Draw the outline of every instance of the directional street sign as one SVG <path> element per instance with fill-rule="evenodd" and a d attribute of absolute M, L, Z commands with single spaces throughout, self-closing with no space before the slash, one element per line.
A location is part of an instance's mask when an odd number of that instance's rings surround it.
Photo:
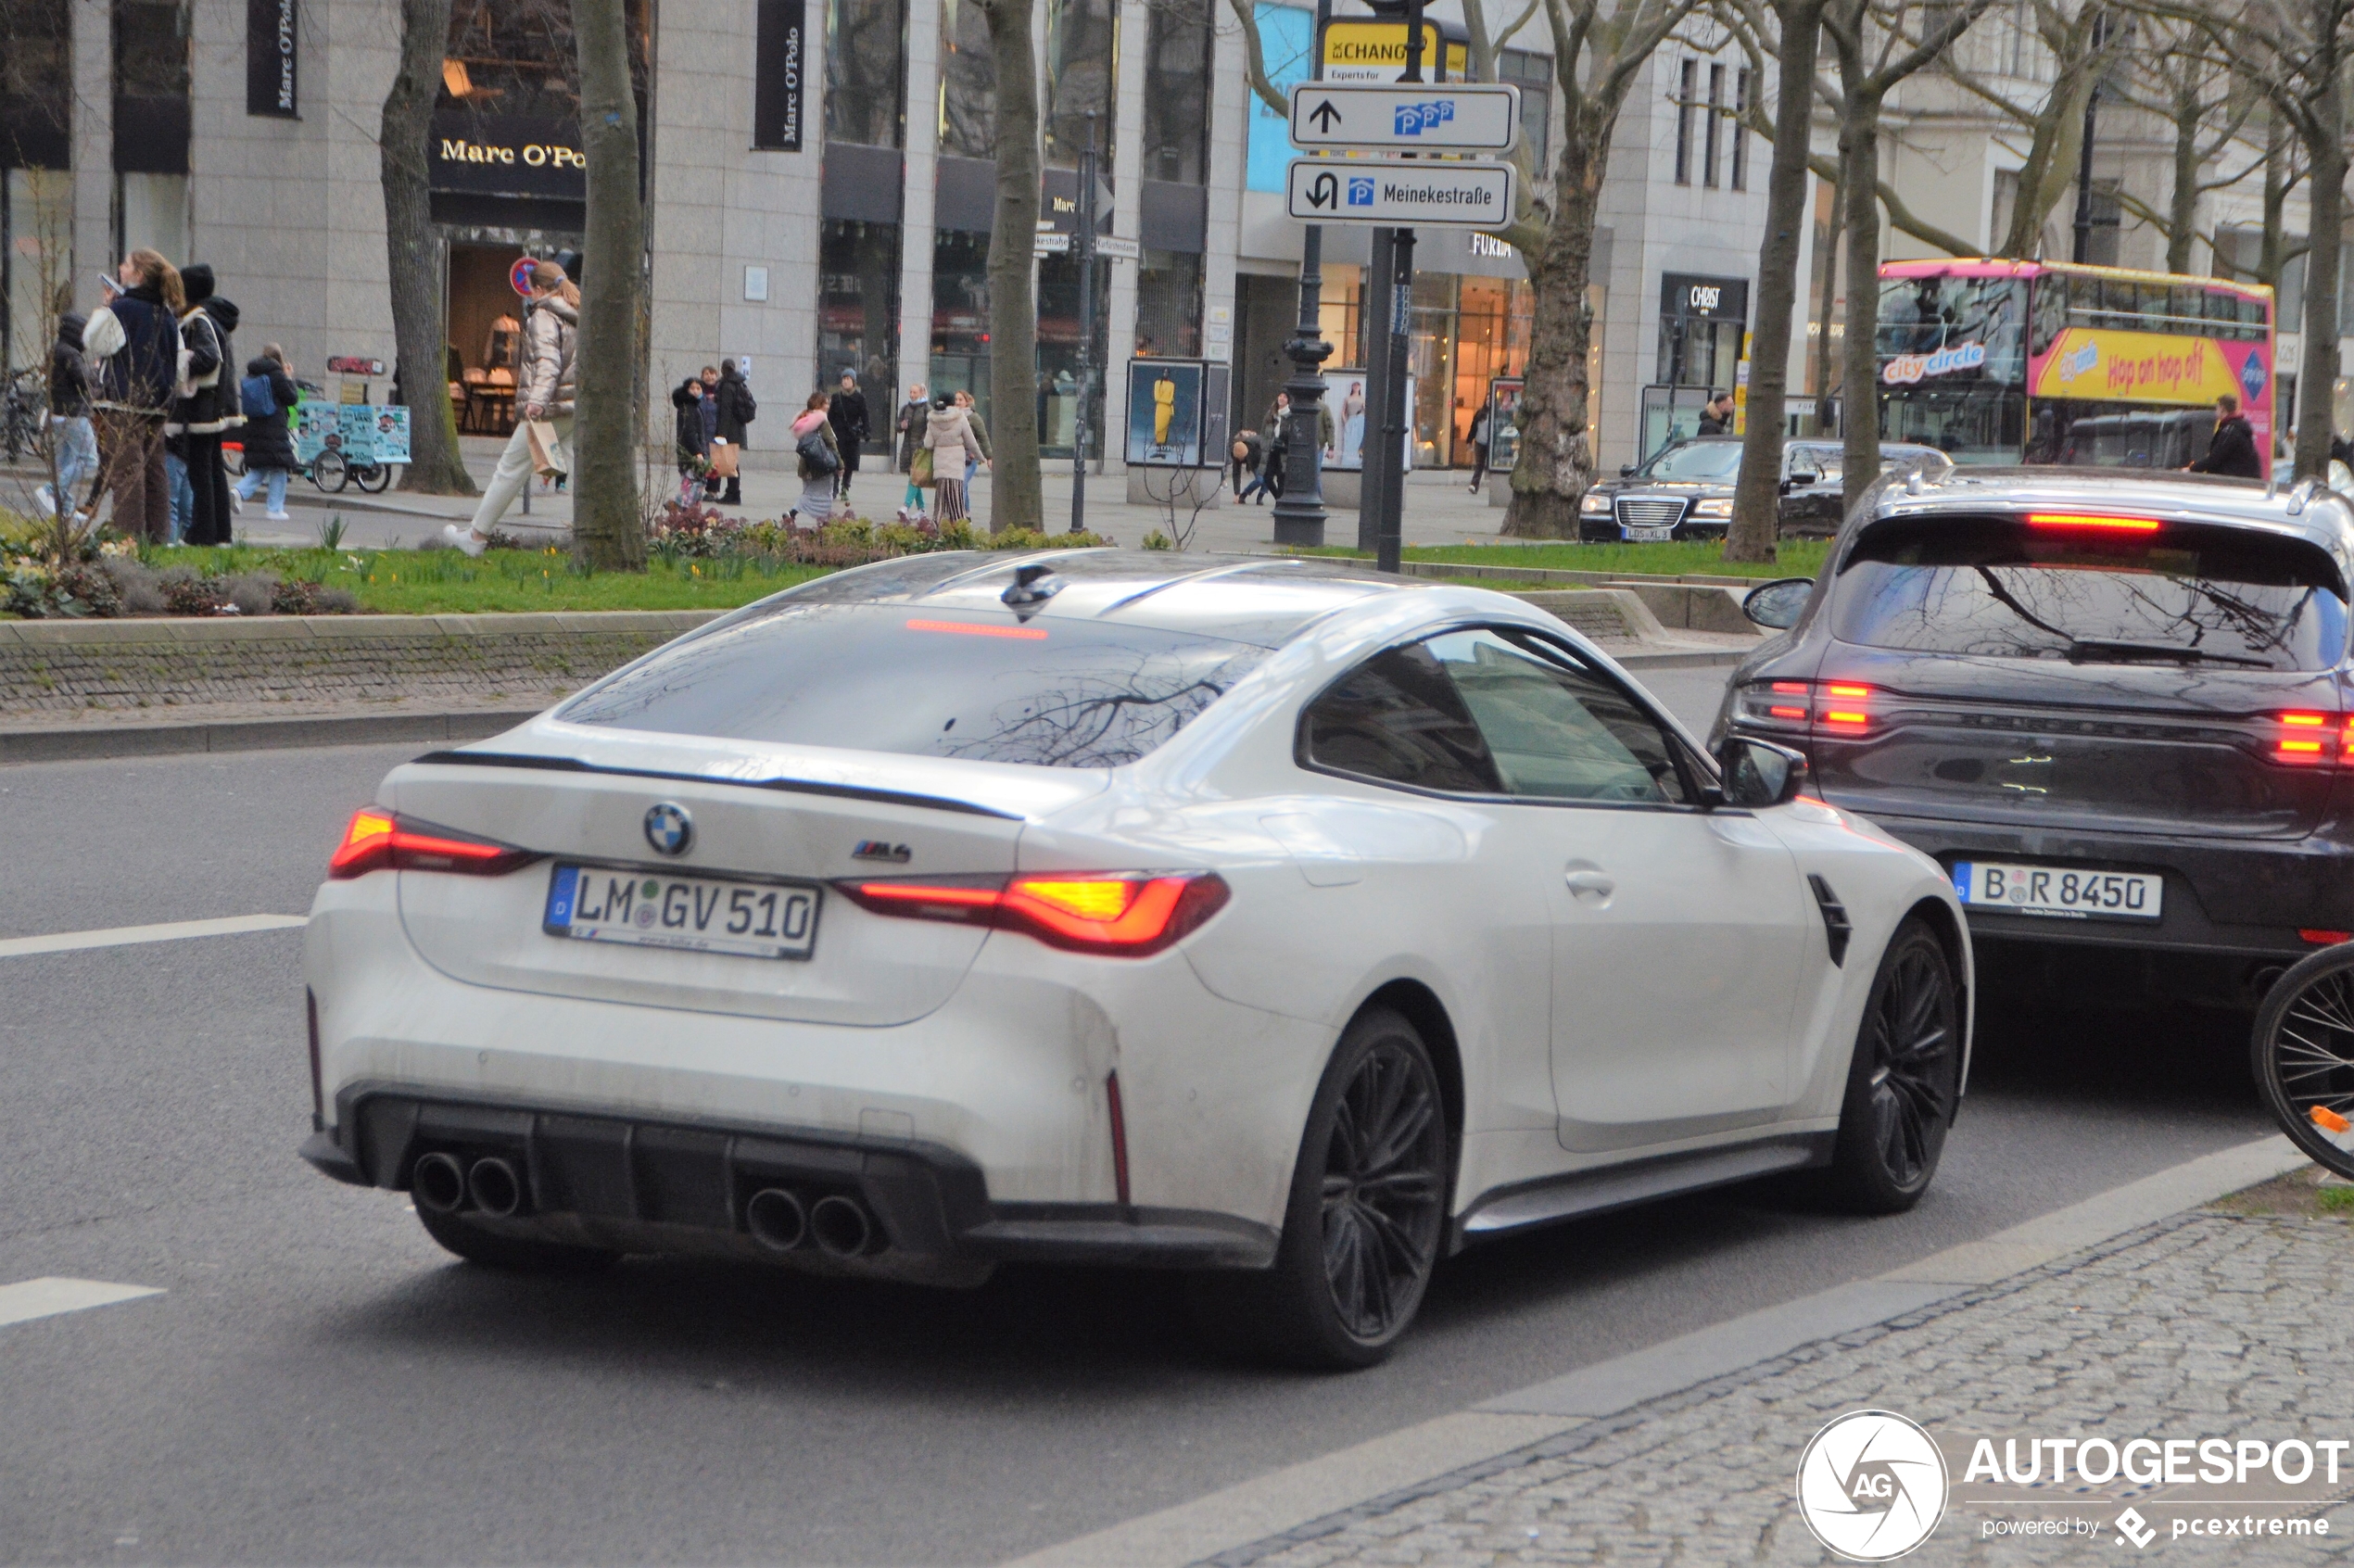
<path fill-rule="evenodd" d="M 1518 126 L 1520 91 L 1511 84 L 1360 84 L 1309 82 L 1293 85 L 1290 99 L 1290 141 L 1300 149 L 1349 148 L 1429 152 L 1502 151 L 1512 145 Z"/>
<path fill-rule="evenodd" d="M 1094 242 L 1095 254 L 1101 258 L 1116 259 L 1136 260 L 1140 259 L 1140 245 L 1136 239 L 1100 234 Z"/>
<path fill-rule="evenodd" d="M 1033 254 L 1037 256 L 1069 253 L 1073 237 L 1069 234 L 1040 232 L 1033 236 Z"/>
<path fill-rule="evenodd" d="M 1387 226 L 1494 228 L 1510 222 L 1513 214 L 1515 170 L 1508 164 L 1473 161 L 1309 158 L 1294 159 L 1288 167 L 1287 207 L 1288 216 L 1310 221 Z"/>

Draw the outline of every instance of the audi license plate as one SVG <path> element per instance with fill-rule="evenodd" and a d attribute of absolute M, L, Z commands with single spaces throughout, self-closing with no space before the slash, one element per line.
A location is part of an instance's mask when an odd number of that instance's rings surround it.
<path fill-rule="evenodd" d="M 1669 542 L 1673 537 L 1673 525 L 1647 527 L 1624 525 L 1622 531 L 1625 538 L 1630 542 Z"/>
<path fill-rule="evenodd" d="M 2161 916 L 2163 879 L 2159 875 L 2066 868 L 2045 866 L 1956 862 L 1952 877 L 1961 901 L 1970 906 L 2049 917 L 2155 920 Z"/>
<path fill-rule="evenodd" d="M 559 864 L 552 876 L 542 927 L 549 934 L 583 940 L 767 958 L 808 958 L 812 953 L 821 890 L 814 886 L 650 874 L 646 871 Z"/>

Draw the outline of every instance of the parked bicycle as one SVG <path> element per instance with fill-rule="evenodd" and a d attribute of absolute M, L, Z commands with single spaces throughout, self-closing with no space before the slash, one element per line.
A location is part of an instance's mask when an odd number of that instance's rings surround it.
<path fill-rule="evenodd" d="M 2354 942 L 2313 953 L 2294 966 L 2273 985 L 2259 1013 L 2252 1043 L 2252 1068 L 2261 1094 L 2283 1131 L 2314 1161 L 2339 1175 L 2354 1180 Z"/>
<path fill-rule="evenodd" d="M 4 392 L 0 392 L 0 446 L 4 446 L 7 462 L 14 462 L 26 453 L 37 452 L 46 409 L 45 389 L 41 371 L 28 366 L 10 374 Z"/>

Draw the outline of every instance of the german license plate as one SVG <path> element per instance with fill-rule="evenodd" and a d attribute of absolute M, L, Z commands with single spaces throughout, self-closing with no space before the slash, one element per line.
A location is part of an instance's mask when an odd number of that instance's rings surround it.
<path fill-rule="evenodd" d="M 1674 526 L 1639 527 L 1626 525 L 1622 530 L 1625 538 L 1630 542 L 1667 542 L 1673 539 Z"/>
<path fill-rule="evenodd" d="M 2046 866 L 1963 862 L 1953 866 L 1953 879 L 1960 899 L 1968 906 L 2050 917 L 2156 920 L 2161 917 L 2163 879 L 2159 875 L 2067 868 Z"/>
<path fill-rule="evenodd" d="M 579 940 L 766 958 L 808 958 L 812 953 L 821 891 L 814 886 L 653 874 L 647 871 L 560 864 L 553 870 L 542 927 L 550 934 Z"/>

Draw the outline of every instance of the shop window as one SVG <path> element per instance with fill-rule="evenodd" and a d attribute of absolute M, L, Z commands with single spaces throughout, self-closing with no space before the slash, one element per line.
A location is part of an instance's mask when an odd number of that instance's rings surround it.
<path fill-rule="evenodd" d="M 184 174 L 141 172 L 126 172 L 116 175 L 116 251 L 119 256 L 137 248 L 152 248 L 178 264 L 189 260 L 189 178 Z"/>
<path fill-rule="evenodd" d="M 1137 277 L 1136 330 L 1136 357 L 1196 357 L 1200 351 L 1202 257 L 1193 253 L 1149 250 L 1144 252 Z"/>
<path fill-rule="evenodd" d="M 935 396 L 943 392 L 970 391 L 987 422 L 990 410 L 989 289 L 986 271 L 990 236 L 985 233 L 940 229 L 934 233 L 932 334 L 930 360 L 930 391 Z"/>
<path fill-rule="evenodd" d="M 1698 63 L 1688 58 L 1680 63 L 1676 107 L 1676 146 L 1673 179 L 1677 185 L 1689 185 L 1691 182 L 1692 127 Z"/>
<path fill-rule="evenodd" d="M 1712 64 L 1708 69 L 1708 93 L 1702 151 L 1702 184 L 1709 189 L 1719 185 L 1719 145 L 1723 121 L 1722 114 L 1726 69 L 1720 64 Z"/>
<path fill-rule="evenodd" d="M 1206 183 L 1213 42 L 1209 0 L 1158 0 L 1150 7 L 1144 120 L 1143 178 L 1193 184 Z"/>
<path fill-rule="evenodd" d="M 1457 352 L 1456 335 L 1460 276 L 1448 272 L 1417 272 L 1412 285 L 1409 371 L 1414 381 L 1411 442 L 1415 467 L 1446 466 L 1452 462 L 1456 427 L 1451 415 Z"/>
<path fill-rule="evenodd" d="M 570 6 L 560 0 L 454 0 L 437 108 L 538 120 L 576 131 L 579 108 L 577 52 Z M 642 125 L 649 77 L 648 0 L 626 0 L 626 36 L 633 85 Z"/>
<path fill-rule="evenodd" d="M 1522 135 L 1531 153 L 1532 166 L 1541 176 L 1547 171 L 1550 145 L 1550 116 L 1553 81 L 1553 64 L 1550 57 L 1522 50 L 1505 49 L 1499 59 L 1499 80 L 1520 87 L 1522 105 Z"/>
<path fill-rule="evenodd" d="M 896 224 L 830 219 L 821 225 L 816 385 L 834 391 L 845 371 L 856 376 L 869 411 L 869 437 L 863 449 L 879 453 L 892 450 L 892 416 L 898 404 L 896 389 L 901 231 Z"/>
<path fill-rule="evenodd" d="M 1042 259 L 1037 274 L 1038 335 L 1035 373 L 1041 455 L 1069 458 L 1073 451 L 1080 395 L 1081 272 L 1078 258 L 1066 254 Z M 1106 379 L 1110 262 L 1100 259 L 1095 261 L 1093 356 L 1095 370 L 1090 388 L 1088 457 L 1102 455 L 1103 394 Z"/>
<path fill-rule="evenodd" d="M 829 0 L 827 10 L 826 139 L 895 149 L 902 146 L 905 117 L 905 13 L 904 0 Z"/>
<path fill-rule="evenodd" d="M 1114 120 L 1112 95 L 1117 78 L 1117 34 L 1112 0 L 1049 0 L 1047 26 L 1047 74 L 1044 124 L 1044 163 L 1049 168 L 1076 169 L 1088 139 L 1090 112 L 1095 117 L 1095 132 L 1100 169 L 1107 178 L 1113 164 Z"/>
<path fill-rule="evenodd" d="M 1365 269 L 1355 264 L 1326 262 L 1323 263 L 1319 314 L 1320 333 L 1323 340 L 1334 346 L 1335 355 L 1325 362 L 1332 366 L 1364 366 L 1367 362 L 1367 349 L 1362 338 L 1362 314 Z"/>
<path fill-rule="evenodd" d="M 0 170 L 64 169 L 70 167 L 72 68 L 70 15 L 67 0 L 0 0 Z"/>
<path fill-rule="evenodd" d="M 980 159 L 993 158 L 993 99 L 995 70 L 985 15 L 975 0 L 940 0 L 940 74 L 938 124 L 940 150 L 943 156 Z"/>
<path fill-rule="evenodd" d="M 112 0 L 114 168 L 120 172 L 186 175 L 191 130 L 192 30 L 187 0 Z M 184 250 L 165 253 L 184 261 Z"/>

